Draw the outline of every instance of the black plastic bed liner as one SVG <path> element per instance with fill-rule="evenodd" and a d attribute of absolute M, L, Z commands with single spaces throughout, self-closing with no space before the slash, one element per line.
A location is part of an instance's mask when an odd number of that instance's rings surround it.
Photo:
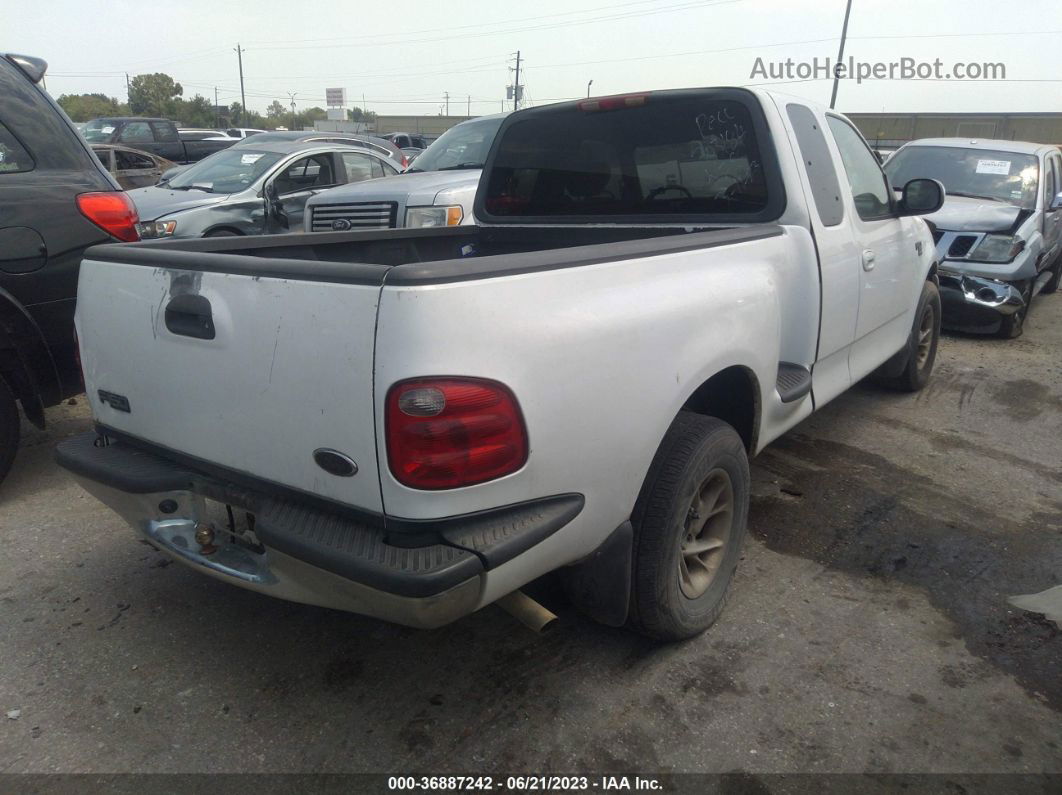
<path fill-rule="evenodd" d="M 783 235 L 784 229 L 777 224 L 757 224 L 748 226 L 720 228 L 661 226 L 454 227 L 445 229 L 406 229 L 167 240 L 95 246 L 86 251 L 85 259 L 187 271 L 218 272 L 258 277 L 373 285 L 411 285 L 449 283 L 565 268 L 738 244 Z"/>

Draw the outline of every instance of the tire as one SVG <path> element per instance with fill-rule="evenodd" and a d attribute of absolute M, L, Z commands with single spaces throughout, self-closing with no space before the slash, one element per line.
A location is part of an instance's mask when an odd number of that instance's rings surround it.
<path fill-rule="evenodd" d="M 223 229 L 219 229 L 204 234 L 204 238 L 222 237 L 235 236 L 239 236 L 239 233 L 231 230 Z"/>
<path fill-rule="evenodd" d="M 917 392 L 924 388 L 930 379 L 939 342 L 942 316 L 939 289 L 933 281 L 925 281 L 915 313 L 915 321 L 906 345 L 906 355 L 902 369 L 895 375 L 875 375 L 874 380 L 878 383 L 889 388 L 906 392 Z"/>
<path fill-rule="evenodd" d="M 18 449 L 20 438 L 20 418 L 14 395 L 5 380 L 0 375 L 0 483 L 9 472 Z"/>
<path fill-rule="evenodd" d="M 1032 281 L 1017 283 L 1013 286 L 1018 287 L 1025 302 L 1024 307 L 1015 313 L 1003 317 L 996 336 L 1005 339 L 1015 339 L 1022 335 L 1024 328 L 1024 323 L 1028 314 L 1032 297 Z"/>
<path fill-rule="evenodd" d="M 682 640 L 701 634 L 717 619 L 725 604 L 729 585 L 739 560 L 746 532 L 750 487 L 748 459 L 742 439 L 730 425 L 715 418 L 682 411 L 671 425 L 654 458 L 632 514 L 634 532 L 631 603 L 628 623 L 633 629 L 649 637 L 667 641 Z M 698 505 L 710 516 L 702 517 L 694 511 Z"/>
<path fill-rule="evenodd" d="M 1041 294 L 1051 294 L 1057 291 L 1062 280 L 1062 253 L 1060 253 L 1052 269 L 1052 277 L 1041 290 Z"/>

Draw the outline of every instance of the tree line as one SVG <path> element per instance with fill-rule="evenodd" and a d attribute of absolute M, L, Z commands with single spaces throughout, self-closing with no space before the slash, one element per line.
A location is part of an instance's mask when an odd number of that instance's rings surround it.
<path fill-rule="evenodd" d="M 101 117 L 129 115 L 168 118 L 186 127 L 207 128 L 242 127 L 266 129 L 274 129 L 281 126 L 296 129 L 313 126 L 314 121 L 327 119 L 327 112 L 318 106 L 297 110 L 293 117 L 290 107 L 274 99 L 264 114 L 243 108 L 239 102 L 218 109 L 205 97 L 197 93 L 189 99 L 184 98 L 184 88 L 165 73 L 135 75 L 129 82 L 128 101 L 123 103 L 102 93 L 64 94 L 59 96 L 57 102 L 75 123 Z M 377 115 L 356 107 L 347 110 L 347 118 L 352 121 L 374 121 Z"/>

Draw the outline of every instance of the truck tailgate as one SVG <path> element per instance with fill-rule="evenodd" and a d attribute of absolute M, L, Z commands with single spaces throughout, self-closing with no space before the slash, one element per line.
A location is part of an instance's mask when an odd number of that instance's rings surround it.
<path fill-rule="evenodd" d="M 230 273 L 189 271 L 91 259 L 82 262 L 76 323 L 88 397 L 97 421 L 115 430 L 245 474 L 375 512 L 381 509 L 374 434 L 373 351 L 379 285 L 347 284 Z M 315 463 L 314 452 L 320 448 L 335 450 L 357 463 L 354 476 L 332 475 Z"/>

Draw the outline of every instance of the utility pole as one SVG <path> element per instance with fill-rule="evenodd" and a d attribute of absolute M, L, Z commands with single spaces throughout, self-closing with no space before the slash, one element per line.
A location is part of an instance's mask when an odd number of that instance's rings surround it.
<path fill-rule="evenodd" d="M 127 105 L 130 100 L 130 81 L 129 77 L 128 72 L 125 73 L 127 92 Z"/>
<path fill-rule="evenodd" d="M 588 99 L 590 96 L 591 88 L 593 81 L 594 83 L 593 79 L 590 79 L 587 85 L 587 95 Z"/>
<path fill-rule="evenodd" d="M 520 72 L 521 54 L 519 50 L 516 54 L 515 81 L 513 95 L 514 104 L 513 107 L 514 111 L 519 109 L 520 91 Z"/>
<path fill-rule="evenodd" d="M 235 47 L 238 57 L 239 71 L 241 94 L 241 117 L 245 117 L 246 113 L 246 106 L 244 90 L 244 80 L 242 66 L 242 49 L 239 43 L 236 49 Z"/>
<path fill-rule="evenodd" d="M 449 93 L 444 91 L 445 107 L 445 114 L 448 118 L 449 114 Z"/>
<path fill-rule="evenodd" d="M 295 99 L 297 95 L 297 92 L 287 92 L 290 99 L 290 104 L 292 116 L 291 127 L 290 129 L 294 130 L 296 125 L 296 117 L 295 108 L 296 106 Z"/>
<path fill-rule="evenodd" d="M 847 0 L 846 9 L 843 24 L 838 55 L 834 68 L 834 77 L 829 108 L 834 110 L 839 84 L 839 69 L 843 58 L 850 13 L 852 4 L 852 0 Z"/>
<path fill-rule="evenodd" d="M 466 117 L 471 117 L 470 107 L 471 101 L 470 95 L 469 94 L 467 101 Z"/>

